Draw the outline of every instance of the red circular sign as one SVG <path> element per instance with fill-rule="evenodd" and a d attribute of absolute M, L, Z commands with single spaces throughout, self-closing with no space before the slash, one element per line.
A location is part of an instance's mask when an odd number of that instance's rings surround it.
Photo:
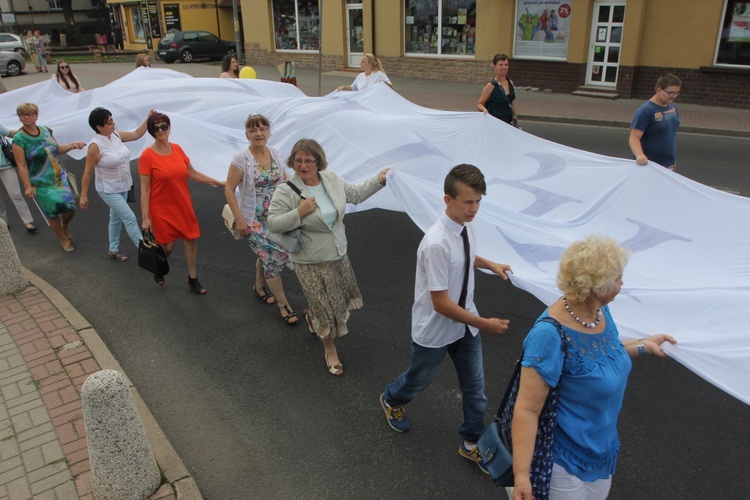
<path fill-rule="evenodd" d="M 567 18 L 571 13 L 571 9 L 570 5 L 566 4 L 561 4 L 559 8 L 558 9 L 558 13 L 561 18 Z"/>

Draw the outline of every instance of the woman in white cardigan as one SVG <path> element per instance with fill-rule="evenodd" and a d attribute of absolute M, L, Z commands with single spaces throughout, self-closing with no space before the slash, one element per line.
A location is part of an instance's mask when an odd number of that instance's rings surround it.
<path fill-rule="evenodd" d="M 278 150 L 267 145 L 271 132 L 269 119 L 259 114 L 250 114 L 245 123 L 245 132 L 250 146 L 234 155 L 229 167 L 225 189 L 226 200 L 235 218 L 236 229 L 246 238 L 251 249 L 257 257 L 254 292 L 257 299 L 267 304 L 277 304 L 283 321 L 288 325 L 296 325 L 299 319 L 289 304 L 282 285 L 281 273 L 288 264 L 289 257 L 285 250 L 269 240 L 267 222 L 269 205 L 276 187 L 287 179 L 288 175 L 281 156 Z"/>
<path fill-rule="evenodd" d="M 282 233 L 301 227 L 300 246 L 299 252 L 289 254 L 309 304 L 309 309 L 302 311 L 311 333 L 316 334 L 323 344 L 328 372 L 335 376 L 343 376 L 343 368 L 333 340 L 348 333 L 347 322 L 350 310 L 361 308 L 363 303 L 347 253 L 347 243 L 343 221 L 347 203 L 358 204 L 370 197 L 385 186 L 388 167 L 361 185 L 351 185 L 334 173 L 326 170 L 327 164 L 325 153 L 320 145 L 313 139 L 301 139 L 295 144 L 287 161 L 288 165 L 294 169 L 295 175 L 289 180 L 301 191 L 301 197 L 288 184 L 279 184 L 272 199 L 268 216 L 269 231 Z"/>

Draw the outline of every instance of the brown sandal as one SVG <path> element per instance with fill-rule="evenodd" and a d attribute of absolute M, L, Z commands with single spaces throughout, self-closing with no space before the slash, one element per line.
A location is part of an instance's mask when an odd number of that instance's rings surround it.
<path fill-rule="evenodd" d="M 258 300 L 263 302 L 267 304 L 275 304 L 275 299 L 272 293 L 268 289 L 268 288 L 264 286 L 259 291 L 254 285 L 253 289 Z M 262 296 L 260 292 L 264 293 Z"/>
<path fill-rule="evenodd" d="M 291 309 L 290 309 L 288 305 L 284 305 L 283 308 L 287 313 L 285 316 L 282 312 L 282 318 L 285 323 L 290 326 L 295 326 L 299 323 L 297 314 Z"/>

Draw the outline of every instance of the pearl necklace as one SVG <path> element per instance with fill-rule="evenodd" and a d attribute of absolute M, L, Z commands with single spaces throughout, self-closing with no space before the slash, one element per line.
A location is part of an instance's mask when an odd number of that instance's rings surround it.
<path fill-rule="evenodd" d="M 579 316 L 575 314 L 568 304 L 567 301 L 566 296 L 563 296 L 563 303 L 565 308 L 571 315 L 575 320 L 586 328 L 592 329 L 596 327 L 600 323 L 602 318 L 601 309 L 596 309 L 596 315 L 597 317 L 595 321 L 589 323 L 581 320 Z"/>

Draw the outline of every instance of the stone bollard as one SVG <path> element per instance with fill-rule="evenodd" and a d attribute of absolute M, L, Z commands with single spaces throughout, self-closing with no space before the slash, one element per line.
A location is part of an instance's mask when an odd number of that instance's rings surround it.
<path fill-rule="evenodd" d="M 18 293 L 25 289 L 29 284 L 24 274 L 14 245 L 9 233 L 8 227 L 4 220 L 0 218 L 0 296 L 10 295 Z"/>
<path fill-rule="evenodd" d="M 125 376 L 120 372 L 113 370 L 101 370 L 89 376 L 83 384 L 81 395 L 88 447 L 92 481 L 95 497 L 104 500 L 145 499 L 155 493 L 161 482 L 161 475 L 131 394 Z"/>
<path fill-rule="evenodd" d="M 100 49 L 96 49 L 93 51 L 94 55 L 94 62 L 97 63 L 101 63 L 102 61 L 102 52 Z"/>
<path fill-rule="evenodd" d="M 7 89 L 3 81 L 2 82 L 2 78 L 0 78 L 0 93 L 3 93 L 7 92 Z"/>

